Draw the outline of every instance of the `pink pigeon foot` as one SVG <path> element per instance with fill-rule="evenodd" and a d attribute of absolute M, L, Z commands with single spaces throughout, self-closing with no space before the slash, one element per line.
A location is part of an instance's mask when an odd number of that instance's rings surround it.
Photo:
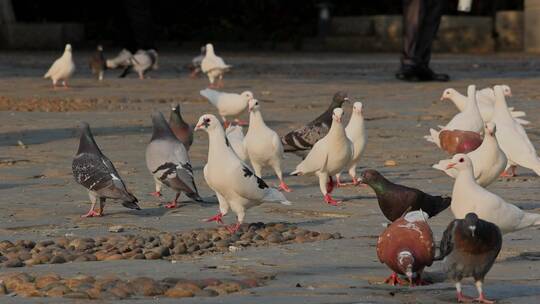
<path fill-rule="evenodd" d="M 472 302 L 473 299 L 471 297 L 465 296 L 462 292 L 458 292 L 457 295 L 457 301 L 460 303 L 465 303 Z"/>
<path fill-rule="evenodd" d="M 207 222 L 216 222 L 220 224 L 224 224 L 223 219 L 222 221 L 223 215 L 222 213 L 218 213 L 218 214 L 212 217 L 205 220 Z"/>
<path fill-rule="evenodd" d="M 400 279 L 397 273 L 393 272 L 389 277 L 384 280 L 385 285 L 386 284 L 389 284 L 393 286 L 398 285 L 405 285 L 406 281 Z"/>
<path fill-rule="evenodd" d="M 290 193 L 292 191 L 284 181 L 281 181 L 279 187 L 280 190 Z"/>
<path fill-rule="evenodd" d="M 516 171 L 516 166 L 512 166 L 507 170 L 506 170 L 502 173 L 501 173 L 500 177 L 515 177 L 517 176 Z"/>
<path fill-rule="evenodd" d="M 99 217 L 103 216 L 103 212 L 97 212 L 94 210 L 90 210 L 89 212 L 83 215 L 81 215 L 81 218 L 95 217 Z"/>
<path fill-rule="evenodd" d="M 324 197 L 324 201 L 328 204 L 334 206 L 336 206 L 342 202 L 338 201 L 337 201 L 332 198 L 328 192 Z"/>
<path fill-rule="evenodd" d="M 239 229 L 241 224 L 239 223 L 234 224 L 229 226 L 226 226 L 227 230 L 232 234 L 234 234 Z"/>
<path fill-rule="evenodd" d="M 148 193 L 150 194 L 150 195 L 155 197 L 158 198 L 162 197 L 162 196 L 161 192 L 157 191 L 155 192 Z"/>
<path fill-rule="evenodd" d="M 481 293 L 479 297 L 473 300 L 476 302 L 488 304 L 492 304 L 496 302 L 491 300 L 486 299 L 484 293 Z"/>

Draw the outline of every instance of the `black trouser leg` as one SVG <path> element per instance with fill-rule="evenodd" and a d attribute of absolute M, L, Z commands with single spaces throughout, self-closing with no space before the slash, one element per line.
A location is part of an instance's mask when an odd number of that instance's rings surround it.
<path fill-rule="evenodd" d="M 417 50 L 421 35 L 422 27 L 425 11 L 425 0 L 403 0 L 403 48 L 401 62 L 402 66 L 416 66 L 420 64 L 421 60 L 418 56 Z"/>
<path fill-rule="evenodd" d="M 416 47 L 416 54 L 420 61 L 421 65 L 428 67 L 430 62 L 433 42 L 437 34 L 439 27 L 446 0 L 425 0 L 425 13 L 423 22 L 419 37 L 419 40 Z"/>

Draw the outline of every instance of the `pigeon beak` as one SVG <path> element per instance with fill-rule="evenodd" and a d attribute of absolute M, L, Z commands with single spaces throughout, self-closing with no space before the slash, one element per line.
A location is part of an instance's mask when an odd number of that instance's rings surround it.
<path fill-rule="evenodd" d="M 197 131 L 202 129 L 202 125 L 200 124 L 199 124 L 195 126 L 194 130 Z"/>
<path fill-rule="evenodd" d="M 440 98 L 440 101 L 443 101 L 445 98 L 443 94 Z"/>
<path fill-rule="evenodd" d="M 449 163 L 446 168 L 447 170 L 455 167 L 457 165 L 454 163 Z"/>

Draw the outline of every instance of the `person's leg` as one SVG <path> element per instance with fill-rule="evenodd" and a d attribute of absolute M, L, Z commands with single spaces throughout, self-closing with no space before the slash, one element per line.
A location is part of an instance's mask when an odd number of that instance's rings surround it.
<path fill-rule="evenodd" d="M 419 40 L 421 36 L 422 25 L 425 13 L 425 0 L 403 0 L 403 48 L 401 62 L 402 67 L 414 67 L 420 64 L 421 59 L 417 53 Z"/>
<path fill-rule="evenodd" d="M 418 40 L 416 47 L 415 53 L 418 57 L 419 63 L 422 67 L 421 76 L 422 80 L 430 80 L 445 81 L 449 80 L 448 75 L 434 73 L 429 67 L 431 56 L 433 42 L 437 34 L 443 12 L 445 8 L 446 0 L 425 0 L 425 12 L 420 29 Z"/>

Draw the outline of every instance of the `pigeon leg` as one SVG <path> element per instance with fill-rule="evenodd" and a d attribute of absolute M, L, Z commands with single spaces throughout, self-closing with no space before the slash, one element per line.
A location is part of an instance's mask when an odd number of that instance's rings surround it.
<path fill-rule="evenodd" d="M 228 226 L 226 226 L 227 230 L 232 234 L 234 234 L 240 227 L 241 223 L 237 222 L 238 223 Z"/>
<path fill-rule="evenodd" d="M 492 304 L 496 302 L 491 300 L 486 299 L 482 288 L 482 284 L 483 284 L 481 280 L 479 280 L 475 282 L 475 283 L 479 296 L 479 297 L 474 300 L 476 302 L 488 304 Z"/>
<path fill-rule="evenodd" d="M 336 175 L 336 185 L 338 188 L 343 187 L 344 187 L 348 184 L 345 183 L 342 183 L 341 180 L 340 176 L 341 174 L 339 173 L 337 174 Z M 329 192 L 331 192 L 330 190 Z"/>
<path fill-rule="evenodd" d="M 331 176 L 328 176 L 329 179 L 326 185 L 326 190 L 329 194 L 330 193 L 333 191 L 335 184 Z"/>
<path fill-rule="evenodd" d="M 293 191 L 288 187 L 288 185 L 282 180 L 281 180 L 279 185 L 279 189 L 281 190 L 289 193 Z"/>
<path fill-rule="evenodd" d="M 460 303 L 472 302 L 473 299 L 467 296 L 466 296 L 462 293 L 461 284 L 462 283 L 458 282 L 454 285 L 456 286 L 457 296 L 457 301 Z"/>
<path fill-rule="evenodd" d="M 63 83 L 63 87 L 66 89 L 68 89 L 69 88 L 66 80 L 63 80 L 62 83 Z"/>
<path fill-rule="evenodd" d="M 97 198 L 93 193 L 89 192 L 89 196 L 92 204 L 90 209 L 86 214 L 82 215 L 81 214 L 81 218 L 92 217 L 97 217 L 101 216 L 98 212 L 94 211 L 95 206 L 97 202 Z"/>
<path fill-rule="evenodd" d="M 241 126 L 248 126 L 249 124 L 250 123 L 244 120 L 236 119 L 234 120 L 236 124 L 236 125 Z"/>
<path fill-rule="evenodd" d="M 172 209 L 177 207 L 177 201 L 180 195 L 180 193 L 177 193 L 174 200 L 169 203 L 165 205 L 165 208 Z"/>
<path fill-rule="evenodd" d="M 150 195 L 155 196 L 153 197 L 160 198 L 162 196 L 161 191 L 162 186 L 161 185 L 161 181 L 160 183 L 158 179 L 155 179 L 155 192 L 151 192 Z"/>
<path fill-rule="evenodd" d="M 509 168 L 502 173 L 501 173 L 500 177 L 515 177 L 516 175 L 516 167 L 515 165 L 511 165 Z"/>
<path fill-rule="evenodd" d="M 106 199 L 101 197 L 99 199 L 99 206 L 98 213 L 97 211 L 98 216 L 103 216 L 104 214 L 105 203 Z"/>
<path fill-rule="evenodd" d="M 220 224 L 224 224 L 223 219 L 222 221 L 223 215 L 221 212 L 216 215 L 212 217 L 205 220 L 207 222 L 216 222 Z"/>
<path fill-rule="evenodd" d="M 331 197 L 332 196 L 328 193 L 324 195 L 324 199 L 326 203 L 332 205 L 332 206 L 336 206 L 341 203 L 341 201 L 337 201 Z"/>
<path fill-rule="evenodd" d="M 99 73 L 98 80 L 101 81 L 102 81 L 104 76 L 104 72 L 103 71 L 99 71 Z"/>
<path fill-rule="evenodd" d="M 389 284 L 393 286 L 398 285 L 404 285 L 405 283 L 406 282 L 398 277 L 397 273 L 393 272 L 389 277 L 385 279 L 384 283 L 387 284 Z"/>
<path fill-rule="evenodd" d="M 160 191 L 157 191 L 149 193 L 151 195 L 157 198 L 163 197 L 162 196 L 162 195 Z"/>
<path fill-rule="evenodd" d="M 292 191 L 284 181 L 283 178 L 281 169 L 281 165 L 280 161 L 277 161 L 273 163 L 272 166 L 276 175 L 280 181 L 279 188 L 281 190 L 286 192 L 290 192 Z"/>
<path fill-rule="evenodd" d="M 414 278 L 412 282 L 411 287 L 416 286 L 423 286 L 432 284 L 432 283 L 422 279 L 421 276 L 421 274 L 418 274 L 416 278 Z"/>

